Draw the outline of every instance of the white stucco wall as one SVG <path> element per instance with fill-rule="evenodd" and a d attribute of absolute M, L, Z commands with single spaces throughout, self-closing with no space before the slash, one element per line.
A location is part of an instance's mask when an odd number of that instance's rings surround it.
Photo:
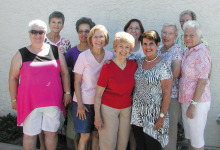
<path fill-rule="evenodd" d="M 206 145 L 211 146 L 216 146 L 220 147 L 220 127 L 216 125 L 215 120 L 218 113 L 220 113 L 220 91 L 219 93 L 220 86 L 219 82 L 220 80 L 219 76 L 220 70 L 220 33 L 219 29 L 220 25 L 220 0 L 165 0 L 134 0 L 136 1 L 128 0 L 107 0 L 109 1 L 97 0 L 93 1 L 87 0 L 62 0 L 64 1 L 56 0 L 51 1 L 39 0 L 33 0 L 29 1 L 25 0 L 9 0 L 0 2 L 0 15 L 1 21 L 0 34 L 1 38 L 0 43 L 1 47 L 0 52 L 0 58 L 1 62 L 0 69 L 0 115 L 5 115 L 10 112 L 15 113 L 17 112 L 11 110 L 10 96 L 8 90 L 8 78 L 10 63 L 11 60 L 16 51 L 20 48 L 26 46 L 30 43 L 27 31 L 27 25 L 29 21 L 38 18 L 48 23 L 48 15 L 55 10 L 63 12 L 66 18 L 64 29 L 62 30 L 61 35 L 67 38 L 71 41 L 72 46 L 76 45 L 78 41 L 77 35 L 75 29 L 75 24 L 76 20 L 83 16 L 91 17 L 96 24 L 104 24 L 110 33 L 110 44 L 105 48 L 111 50 L 112 50 L 112 42 L 114 34 L 118 31 L 121 31 L 126 22 L 132 18 L 137 18 L 141 20 L 146 30 L 154 29 L 160 32 L 163 23 L 168 22 L 176 22 L 179 26 L 178 18 L 181 11 L 188 9 L 193 10 L 197 15 L 198 21 L 201 23 L 204 34 L 208 40 L 212 55 L 213 65 L 211 83 L 212 103 L 208 118 L 205 134 Z"/>

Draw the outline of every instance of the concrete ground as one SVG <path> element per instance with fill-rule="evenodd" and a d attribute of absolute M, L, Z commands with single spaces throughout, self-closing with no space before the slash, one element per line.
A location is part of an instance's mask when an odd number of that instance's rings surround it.
<path fill-rule="evenodd" d="M 9 144 L 4 143 L 0 143 L 0 150 L 23 150 L 23 147 L 21 146 Z M 220 148 L 214 147 L 207 147 L 206 145 L 205 150 L 220 150 Z M 187 150 L 186 146 L 182 145 L 184 146 L 178 148 L 181 148 L 178 150 Z"/>

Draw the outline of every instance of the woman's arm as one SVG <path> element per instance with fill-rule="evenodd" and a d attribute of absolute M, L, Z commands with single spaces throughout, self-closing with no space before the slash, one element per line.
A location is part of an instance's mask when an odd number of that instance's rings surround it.
<path fill-rule="evenodd" d="M 178 78 L 180 76 L 181 72 L 181 60 L 173 60 L 171 66 L 173 77 L 173 79 Z"/>
<path fill-rule="evenodd" d="M 67 95 L 65 92 L 71 92 L 70 87 L 70 77 L 68 69 L 66 63 L 64 55 L 62 54 L 60 50 L 58 50 L 60 63 L 61 71 L 61 76 L 64 92 L 63 101 L 65 108 L 71 101 L 71 94 L 68 93 Z"/>
<path fill-rule="evenodd" d="M 195 102 L 199 102 L 199 100 L 201 97 L 203 93 L 208 80 L 209 79 L 198 79 L 197 85 L 195 91 L 193 98 L 193 99 Z M 187 110 L 186 114 L 188 118 L 193 119 L 194 117 L 194 113 L 196 106 L 192 104 L 191 103 Z"/>
<path fill-rule="evenodd" d="M 161 83 L 163 95 L 162 105 L 161 108 L 160 113 L 163 113 L 165 115 L 169 106 L 171 93 L 172 91 L 172 87 L 173 79 L 171 78 L 169 79 L 161 80 Z M 156 122 L 154 128 L 154 130 L 157 130 L 163 127 L 163 123 L 164 123 L 165 116 L 163 117 L 159 117 Z"/>
<path fill-rule="evenodd" d="M 86 116 L 85 111 L 89 112 L 88 110 L 84 105 L 82 101 L 81 93 L 81 89 L 82 75 L 77 73 L 74 74 L 75 79 L 74 84 L 75 92 L 77 100 L 77 107 L 78 105 L 77 109 L 77 113 L 76 116 L 79 117 L 80 120 L 85 120 L 86 118 Z"/>
<path fill-rule="evenodd" d="M 103 125 L 103 122 L 102 121 L 100 109 L 101 105 L 101 99 L 104 92 L 105 88 L 100 86 L 97 86 L 96 91 L 94 102 L 95 112 L 95 123 L 94 123 L 97 129 L 100 130 Z"/>
<path fill-rule="evenodd" d="M 16 99 L 17 95 L 17 90 L 19 82 L 19 75 L 20 69 L 22 65 L 22 60 L 20 52 L 17 52 L 13 58 L 12 59 L 10 68 L 9 77 L 9 90 L 12 102 L 12 109 L 18 110 L 17 109 L 17 103 Z"/>

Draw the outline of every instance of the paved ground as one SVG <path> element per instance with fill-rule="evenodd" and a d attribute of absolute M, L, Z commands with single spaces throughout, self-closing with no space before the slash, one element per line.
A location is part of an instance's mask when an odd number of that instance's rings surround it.
<path fill-rule="evenodd" d="M 21 146 L 9 144 L 4 143 L 0 143 L 0 150 L 23 150 L 23 147 Z M 206 147 L 205 150 L 220 150 L 220 148 L 210 147 Z M 185 146 L 184 146 L 179 150 L 187 150 Z"/>
<path fill-rule="evenodd" d="M 0 143 L 0 150 L 23 150 L 23 147 L 21 146 L 9 144 L 4 143 Z M 37 150 L 39 150 L 38 148 Z"/>

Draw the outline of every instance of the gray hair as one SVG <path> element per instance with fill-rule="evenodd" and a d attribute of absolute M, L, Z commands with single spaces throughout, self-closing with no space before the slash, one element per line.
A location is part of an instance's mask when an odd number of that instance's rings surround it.
<path fill-rule="evenodd" d="M 161 33 L 163 31 L 164 27 L 170 26 L 174 26 L 175 30 L 175 34 L 178 35 L 178 31 L 177 27 L 175 23 L 164 23 L 162 28 Z"/>
<path fill-rule="evenodd" d="M 35 20 L 33 20 L 29 22 L 28 26 L 29 30 L 27 31 L 31 31 L 35 25 L 36 26 L 42 27 L 45 32 L 47 32 L 47 26 L 45 22 L 41 20 L 37 19 Z"/>
<path fill-rule="evenodd" d="M 182 12 L 179 16 L 179 19 L 180 21 L 182 16 L 187 14 L 191 16 L 192 18 L 192 20 L 196 20 L 197 19 L 196 15 L 193 11 L 189 10 L 186 10 Z"/>
<path fill-rule="evenodd" d="M 184 32 L 186 28 L 195 28 L 196 30 L 197 35 L 200 36 L 202 35 L 202 32 L 200 28 L 200 24 L 196 21 L 194 20 L 190 20 L 186 22 L 185 22 L 183 26 L 183 30 Z"/>

